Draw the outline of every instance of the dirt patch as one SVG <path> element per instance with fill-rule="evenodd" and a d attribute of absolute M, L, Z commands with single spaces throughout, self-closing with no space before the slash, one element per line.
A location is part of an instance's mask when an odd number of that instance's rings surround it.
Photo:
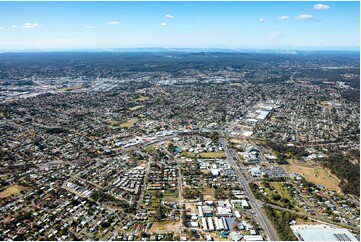
<path fill-rule="evenodd" d="M 203 152 L 199 154 L 201 158 L 225 158 L 226 156 L 224 152 Z"/>
<path fill-rule="evenodd" d="M 111 120 L 112 121 L 107 121 L 107 124 L 111 126 L 112 127 L 116 127 L 129 128 L 133 126 L 138 120 L 138 118 L 133 118 L 124 123 L 121 123 L 117 121 Z"/>
<path fill-rule="evenodd" d="M 178 201 L 178 197 L 174 196 L 165 196 L 163 199 L 163 201 L 168 203 L 173 202 L 174 202 Z"/>
<path fill-rule="evenodd" d="M 131 108 L 129 108 L 130 111 L 134 111 L 139 109 L 145 107 L 144 105 L 138 105 L 140 106 L 135 106 Z"/>
<path fill-rule="evenodd" d="M 242 140 L 238 139 L 230 139 L 229 141 L 230 143 L 234 143 L 237 144 L 242 143 Z"/>
<path fill-rule="evenodd" d="M 139 101 L 143 102 L 144 101 L 149 100 L 149 97 L 143 96 L 138 97 L 140 98 L 135 99 L 135 101 Z"/>
<path fill-rule="evenodd" d="M 129 128 L 133 126 L 138 120 L 137 118 L 134 118 L 129 120 L 125 123 L 123 123 L 118 126 L 123 127 Z"/>
<path fill-rule="evenodd" d="M 204 200 L 212 200 L 216 199 L 214 197 L 214 189 L 212 188 L 207 188 L 202 192 L 201 192 L 204 198 Z"/>
<path fill-rule="evenodd" d="M 25 189 L 24 187 L 16 185 L 13 185 L 9 187 L 8 188 L 1 192 L 0 193 L 0 198 L 4 198 L 14 195 L 18 195 L 21 191 Z"/>
<path fill-rule="evenodd" d="M 138 166 L 145 167 L 147 167 L 148 163 L 148 161 L 146 160 L 140 160 L 138 164 Z"/>
<path fill-rule="evenodd" d="M 180 222 L 166 221 L 162 221 L 164 222 L 154 222 L 150 230 L 151 231 L 167 230 L 171 230 L 180 228 Z"/>
<path fill-rule="evenodd" d="M 209 234 L 214 240 L 215 241 L 220 241 L 219 236 L 219 234 L 215 232 L 211 232 L 213 233 L 209 233 Z"/>
<path fill-rule="evenodd" d="M 307 181 L 320 185 L 329 189 L 335 190 L 340 193 L 341 193 L 341 189 L 338 187 L 339 183 L 339 179 L 334 175 L 330 173 L 327 169 L 324 168 L 319 166 L 311 167 L 307 167 L 296 165 L 285 165 L 284 167 L 287 172 L 294 173 L 298 173 L 302 175 Z"/>
<path fill-rule="evenodd" d="M 196 205 L 193 203 L 185 203 L 185 207 L 186 211 L 191 211 L 186 213 L 191 214 L 197 213 L 198 210 L 197 209 Z"/>

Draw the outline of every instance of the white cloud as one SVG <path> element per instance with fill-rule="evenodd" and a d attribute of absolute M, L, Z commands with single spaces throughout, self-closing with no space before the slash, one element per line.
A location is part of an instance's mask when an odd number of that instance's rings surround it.
<path fill-rule="evenodd" d="M 313 9 L 318 10 L 326 10 L 332 8 L 330 6 L 322 4 L 317 4 L 313 6 Z"/>
<path fill-rule="evenodd" d="M 94 29 L 96 27 L 89 25 L 87 25 L 86 28 L 89 29 Z"/>
<path fill-rule="evenodd" d="M 264 22 L 266 20 L 264 18 L 260 18 L 259 20 L 260 22 Z"/>
<path fill-rule="evenodd" d="M 289 19 L 289 16 L 282 16 L 278 17 L 278 20 L 285 20 Z"/>
<path fill-rule="evenodd" d="M 3 29 L 5 28 L 0 26 L 0 30 L 5 30 Z"/>
<path fill-rule="evenodd" d="M 116 25 L 120 23 L 121 22 L 115 21 L 108 21 L 107 24 L 112 25 Z"/>
<path fill-rule="evenodd" d="M 296 18 L 295 16 L 296 19 L 305 20 L 311 20 L 312 19 L 312 15 L 306 14 L 302 14 L 298 15 Z"/>
<path fill-rule="evenodd" d="M 10 27 L 14 28 L 17 28 L 17 25 L 13 25 Z"/>
<path fill-rule="evenodd" d="M 40 26 L 42 26 L 37 23 L 25 23 L 23 26 L 23 28 L 28 29 L 32 29 L 40 27 Z"/>
<path fill-rule="evenodd" d="M 175 18 L 175 16 L 168 14 L 166 14 L 165 17 L 168 18 Z"/>
<path fill-rule="evenodd" d="M 168 24 L 166 23 L 160 23 L 160 26 L 166 26 Z"/>

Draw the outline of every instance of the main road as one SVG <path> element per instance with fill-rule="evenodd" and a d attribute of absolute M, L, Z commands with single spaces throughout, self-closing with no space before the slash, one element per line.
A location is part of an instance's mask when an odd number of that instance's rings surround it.
<path fill-rule="evenodd" d="M 223 147 L 227 157 L 227 161 L 231 166 L 234 170 L 238 176 L 239 181 L 242 185 L 243 186 L 250 203 L 256 214 L 258 219 L 268 238 L 272 241 L 279 241 L 279 239 L 274 229 L 263 212 L 261 211 L 260 204 L 256 199 L 253 194 L 250 188 L 246 179 L 243 174 L 237 166 L 233 158 L 232 152 L 234 155 L 235 151 L 233 150 L 228 148 L 228 144 L 224 137 L 223 132 L 219 132 L 219 140 Z"/>

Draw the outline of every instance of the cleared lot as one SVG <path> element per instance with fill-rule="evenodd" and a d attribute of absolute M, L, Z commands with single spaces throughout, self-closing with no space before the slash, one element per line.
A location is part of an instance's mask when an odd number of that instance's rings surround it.
<path fill-rule="evenodd" d="M 12 195 L 15 195 L 19 194 L 23 189 L 24 191 L 24 187 L 18 186 L 19 185 L 15 185 L 8 187 L 8 188 L 1 192 L 0 193 L 0 198 L 4 198 L 8 197 Z"/>
<path fill-rule="evenodd" d="M 225 158 L 226 156 L 224 152 L 203 152 L 199 154 L 201 158 Z"/>
<path fill-rule="evenodd" d="M 284 167 L 287 172 L 294 173 L 298 173 L 302 175 L 307 181 L 323 186 L 329 189 L 333 189 L 340 193 L 341 189 L 338 187 L 339 181 L 335 175 L 331 174 L 328 170 L 324 168 L 319 166 L 311 167 L 306 167 L 298 165 L 285 165 Z"/>

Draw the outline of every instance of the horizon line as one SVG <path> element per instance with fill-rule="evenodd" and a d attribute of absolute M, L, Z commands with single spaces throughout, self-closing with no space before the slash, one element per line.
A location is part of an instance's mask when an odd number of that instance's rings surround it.
<path fill-rule="evenodd" d="M 241 47 L 237 48 L 231 47 L 135 47 L 103 48 L 92 48 L 94 47 L 86 48 L 77 47 L 73 48 L 55 48 L 33 49 L 0 49 L 0 53 L 28 53 L 51 52 L 126 52 L 128 51 L 137 52 L 200 52 L 204 51 L 211 52 L 217 52 L 221 51 L 234 52 L 243 52 L 258 51 L 269 52 L 267 51 L 276 52 L 325 52 L 329 51 L 344 52 L 361 52 L 360 46 L 354 46 L 342 47 L 336 46 L 332 47 L 328 46 L 316 46 L 314 47 L 306 46 L 302 47 L 276 48 L 259 48 L 255 47 L 253 48 Z"/>

